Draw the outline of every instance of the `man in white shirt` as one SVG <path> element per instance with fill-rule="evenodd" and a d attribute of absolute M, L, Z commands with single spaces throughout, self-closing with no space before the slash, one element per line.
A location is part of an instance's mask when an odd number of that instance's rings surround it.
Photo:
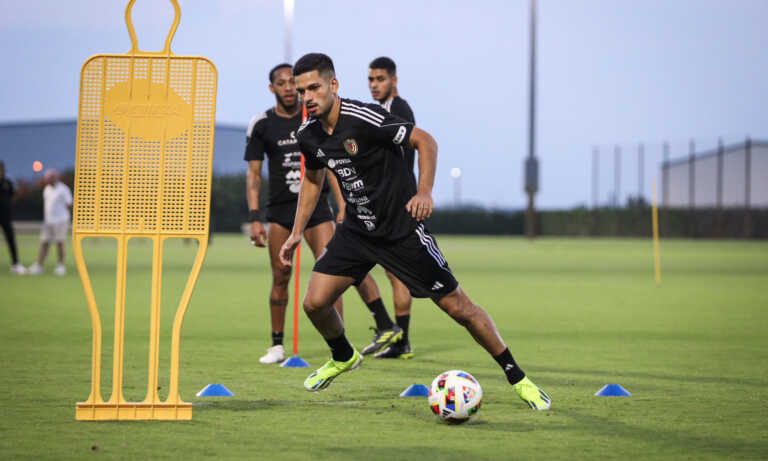
<path fill-rule="evenodd" d="M 56 275 L 66 275 L 66 269 L 64 262 L 64 241 L 67 237 L 70 221 L 70 211 L 73 201 L 71 191 L 65 184 L 61 182 L 57 170 L 50 169 L 46 171 L 43 180 L 46 185 L 43 191 L 44 207 L 44 218 L 41 230 L 41 245 L 38 260 L 29 269 L 30 274 L 41 274 L 43 270 L 43 265 L 47 255 L 49 243 L 56 242 L 58 250 L 58 264 L 54 271 Z"/>

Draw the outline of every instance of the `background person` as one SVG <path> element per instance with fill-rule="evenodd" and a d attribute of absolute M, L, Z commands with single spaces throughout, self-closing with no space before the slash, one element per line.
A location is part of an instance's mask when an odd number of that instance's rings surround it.
<path fill-rule="evenodd" d="M 48 169 L 44 175 L 43 181 L 46 185 L 43 190 L 44 216 L 41 232 L 41 244 L 38 259 L 29 269 L 29 273 L 35 275 L 42 274 L 50 243 L 56 243 L 58 256 L 58 261 L 54 273 L 60 276 L 66 275 L 64 242 L 68 235 L 73 199 L 70 189 L 60 179 L 59 173 L 53 169 Z"/>
<path fill-rule="evenodd" d="M 269 72 L 269 90 L 275 95 L 276 105 L 252 119 L 248 127 L 245 159 L 248 163 L 246 196 L 248 200 L 251 241 L 255 247 L 268 247 L 272 272 L 272 283 L 269 296 L 272 345 L 259 360 L 265 364 L 279 363 L 285 360 L 284 329 L 291 273 L 291 267 L 280 262 L 278 251 L 293 227 L 300 181 L 301 154 L 296 136 L 302 121 L 301 106 L 295 86 L 291 64 L 284 63 L 276 66 Z M 334 233 L 334 216 L 328 200 L 329 187 L 325 185 L 322 190 L 320 199 L 303 233 L 316 261 Z M 367 276 L 359 285 L 358 291 L 366 304 L 384 307 L 377 287 L 371 276 Z M 269 195 L 265 214 L 260 208 L 261 172 L 265 156 L 268 160 Z M 379 335 L 391 340 L 380 345 L 384 347 L 402 335 L 399 328 L 393 327 Z M 341 316 L 343 311 L 341 297 L 333 304 Z M 336 183 L 331 181 L 341 204 L 341 194 Z M 268 233 L 262 222 L 263 218 L 270 223 Z"/>
<path fill-rule="evenodd" d="M 0 160 L 0 226 L 2 227 L 4 235 L 11 257 L 11 265 L 10 269 L 11 273 L 18 275 L 23 275 L 27 272 L 23 265 L 19 263 L 17 246 L 12 221 L 12 203 L 15 192 L 15 187 L 11 180 L 5 176 L 5 164 Z"/>
<path fill-rule="evenodd" d="M 398 80 L 395 61 L 388 57 L 380 57 L 375 59 L 369 64 L 368 83 L 372 97 L 386 110 L 396 116 L 411 123 L 415 124 L 414 114 L 406 100 L 400 97 L 397 86 Z M 411 313 L 412 297 L 407 287 L 387 269 L 386 274 L 392 286 L 395 315 L 395 323 L 403 330 L 403 338 L 375 354 L 375 358 L 388 358 L 411 359 L 414 354 L 410 343 L 409 332 Z M 384 308 L 372 312 L 377 325 L 376 329 L 387 328 L 392 322 Z M 413 182 L 416 185 L 416 179 L 414 175 L 415 150 L 409 146 L 403 146 L 403 150 Z M 361 351 L 364 356 L 367 352 L 368 346 Z"/>

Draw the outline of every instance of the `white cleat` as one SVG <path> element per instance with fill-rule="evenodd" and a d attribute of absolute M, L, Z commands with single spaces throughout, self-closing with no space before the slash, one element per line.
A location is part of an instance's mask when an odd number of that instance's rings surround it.
<path fill-rule="evenodd" d="M 11 273 L 12 273 L 16 275 L 25 275 L 27 274 L 27 270 L 23 265 L 19 264 L 13 264 L 10 269 Z"/>
<path fill-rule="evenodd" d="M 267 349 L 267 353 L 259 359 L 260 363 L 265 364 L 271 364 L 280 363 L 285 360 L 285 350 L 283 345 L 277 345 L 271 347 Z"/>
<path fill-rule="evenodd" d="M 43 273 L 43 267 L 37 262 L 33 264 L 28 268 L 27 273 L 31 275 L 39 275 Z"/>
<path fill-rule="evenodd" d="M 66 275 L 67 271 L 65 266 L 63 265 L 59 265 L 55 268 L 54 273 L 59 276 L 62 276 Z"/>

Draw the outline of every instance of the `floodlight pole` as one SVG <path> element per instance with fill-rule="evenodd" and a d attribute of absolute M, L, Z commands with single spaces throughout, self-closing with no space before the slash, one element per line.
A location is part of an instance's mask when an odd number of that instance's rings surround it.
<path fill-rule="evenodd" d="M 529 142 L 528 157 L 526 158 L 524 167 L 525 173 L 525 190 L 528 196 L 528 203 L 525 222 L 526 236 L 530 239 L 535 238 L 536 230 L 534 197 L 538 189 L 538 161 L 535 155 L 535 150 L 536 94 L 536 12 L 537 0 L 531 0 L 530 5 L 530 32 L 529 99 Z"/>
<path fill-rule="evenodd" d="M 284 0 L 284 56 L 285 62 L 292 64 L 292 37 L 293 23 L 295 0 Z"/>
<path fill-rule="evenodd" d="M 451 171 L 451 176 L 453 179 L 454 204 L 455 209 L 461 206 L 461 180 L 462 172 L 460 168 L 454 167 Z"/>

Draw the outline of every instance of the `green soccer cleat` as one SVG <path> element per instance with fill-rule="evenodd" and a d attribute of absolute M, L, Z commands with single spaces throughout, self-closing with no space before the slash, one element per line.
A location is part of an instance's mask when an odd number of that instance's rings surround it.
<path fill-rule="evenodd" d="M 376 353 L 374 357 L 378 359 L 398 359 L 405 360 L 413 358 L 414 354 L 409 343 L 396 342 L 380 352 Z"/>
<path fill-rule="evenodd" d="M 320 391 L 325 389 L 332 383 L 335 378 L 341 374 L 358 368 L 363 360 L 363 356 L 355 350 L 353 356 L 350 360 L 343 362 L 337 362 L 332 359 L 325 363 L 324 365 L 308 376 L 303 385 L 307 391 L 314 392 Z"/>
<path fill-rule="evenodd" d="M 512 386 L 519 397 L 528 404 L 529 407 L 534 410 L 549 410 L 551 406 L 551 398 L 541 389 L 537 386 L 527 377 Z"/>
<path fill-rule="evenodd" d="M 403 336 L 403 331 L 399 326 L 395 325 L 391 328 L 386 330 L 379 330 L 373 327 L 369 328 L 374 330 L 374 337 L 372 343 L 365 347 L 362 351 L 362 355 L 368 355 L 377 352 L 387 346 L 399 341 Z"/>

